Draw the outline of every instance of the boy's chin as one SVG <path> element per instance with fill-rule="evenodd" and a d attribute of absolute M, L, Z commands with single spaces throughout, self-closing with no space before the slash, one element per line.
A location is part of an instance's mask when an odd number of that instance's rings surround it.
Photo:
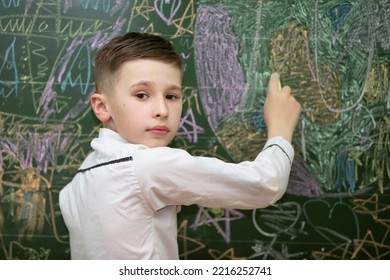
<path fill-rule="evenodd" d="M 140 143 L 150 148 L 166 147 L 171 142 L 166 140 L 155 140 L 153 141 L 145 141 L 144 143 Z"/>

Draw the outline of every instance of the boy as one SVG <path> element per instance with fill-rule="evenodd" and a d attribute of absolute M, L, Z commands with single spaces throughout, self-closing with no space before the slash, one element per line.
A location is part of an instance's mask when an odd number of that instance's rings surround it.
<path fill-rule="evenodd" d="M 174 137 L 178 129 L 182 110 L 182 68 L 180 58 L 170 43 L 164 39 L 150 34 L 128 33 L 112 40 L 97 53 L 95 60 L 96 93 L 91 96 L 92 109 L 103 125 L 99 132 L 99 136 L 91 142 L 93 151 L 82 164 L 75 177 L 60 193 L 60 207 L 70 235 L 71 259 L 178 259 L 176 215 L 182 205 L 198 204 L 207 207 L 220 207 L 240 209 L 251 209 L 265 207 L 276 202 L 285 192 L 294 155 L 291 139 L 300 114 L 300 106 L 291 95 L 289 87 L 280 88 L 278 74 L 273 74 L 270 79 L 268 92 L 264 108 L 264 114 L 268 130 L 268 142 L 253 162 L 226 163 L 214 158 L 194 157 L 183 150 L 166 147 Z"/>

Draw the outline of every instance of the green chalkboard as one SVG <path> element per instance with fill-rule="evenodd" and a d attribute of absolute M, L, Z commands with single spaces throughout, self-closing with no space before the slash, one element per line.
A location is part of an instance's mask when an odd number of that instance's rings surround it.
<path fill-rule="evenodd" d="M 140 31 L 158 34 L 170 40 L 180 52 L 185 66 L 184 85 L 184 107 L 180 128 L 172 146 L 183 148 L 195 155 L 214 156 L 230 162 L 237 162 L 254 158 L 266 140 L 266 128 L 262 112 L 268 78 L 273 71 L 280 72 L 283 84 L 289 84 L 303 108 L 293 143 L 296 153 L 287 194 L 274 206 L 263 209 L 245 210 L 204 208 L 197 205 L 184 207 L 178 216 L 178 241 L 181 259 L 390 259 L 390 49 L 390 0 L 277 0 L 273 1 L 199 0 L 118 0 L 5 0 L 0 2 L 0 259 L 70 259 L 68 234 L 58 206 L 58 192 L 71 180 L 82 161 L 90 151 L 90 140 L 96 136 L 99 125 L 89 107 L 89 96 L 94 91 L 93 58 L 98 48 L 117 35 L 130 31 Z"/>

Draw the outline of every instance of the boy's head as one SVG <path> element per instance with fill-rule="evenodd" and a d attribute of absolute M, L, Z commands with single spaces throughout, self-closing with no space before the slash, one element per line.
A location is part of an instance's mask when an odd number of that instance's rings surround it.
<path fill-rule="evenodd" d="M 158 61 L 173 65 L 181 70 L 182 66 L 181 58 L 177 53 L 174 47 L 170 42 L 159 36 L 151 34 L 145 33 L 129 32 L 122 36 L 116 37 L 110 41 L 98 51 L 94 59 L 95 69 L 95 78 L 96 92 L 109 94 L 115 81 L 117 72 L 125 62 L 143 59 L 149 59 Z"/>
<path fill-rule="evenodd" d="M 179 126 L 182 109 L 182 66 L 180 57 L 170 43 L 164 39 L 155 35 L 136 33 L 128 33 L 123 36 L 115 38 L 98 51 L 95 60 L 95 69 L 96 91 L 91 97 L 92 109 L 99 120 L 103 123 L 104 127 L 115 131 L 123 138 L 132 144 L 141 144 L 151 147 L 160 147 L 168 145 L 175 136 Z"/>

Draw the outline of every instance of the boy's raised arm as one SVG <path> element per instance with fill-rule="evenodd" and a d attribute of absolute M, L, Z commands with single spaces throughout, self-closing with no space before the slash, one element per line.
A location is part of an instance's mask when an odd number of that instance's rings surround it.
<path fill-rule="evenodd" d="M 293 134 L 298 121 L 301 110 L 301 106 L 291 94 L 291 88 L 288 86 L 281 87 L 279 73 L 273 73 L 270 78 L 269 82 L 266 100 L 264 106 L 264 116 L 267 127 L 268 134 L 268 138 L 276 136 L 281 136 L 291 143 Z"/>

